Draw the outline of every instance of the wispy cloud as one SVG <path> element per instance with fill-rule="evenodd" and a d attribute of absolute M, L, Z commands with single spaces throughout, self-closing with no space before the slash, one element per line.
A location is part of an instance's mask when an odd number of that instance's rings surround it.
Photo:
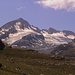
<path fill-rule="evenodd" d="M 27 8 L 25 6 L 22 6 L 15 9 L 20 10 Z"/>
<path fill-rule="evenodd" d="M 68 11 L 75 11 L 75 0 L 38 0 L 40 1 L 36 1 L 34 2 L 42 5 L 45 7 L 48 7 L 56 9 L 54 10 L 60 9 L 64 9 Z"/>

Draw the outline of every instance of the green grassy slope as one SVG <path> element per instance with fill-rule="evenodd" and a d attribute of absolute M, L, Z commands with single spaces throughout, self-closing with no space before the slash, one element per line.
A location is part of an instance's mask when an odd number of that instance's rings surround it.
<path fill-rule="evenodd" d="M 75 61 L 69 61 L 65 60 L 63 61 L 59 60 L 55 60 L 50 57 L 53 55 L 46 54 L 42 54 L 37 52 L 27 51 L 22 50 L 15 48 L 6 48 L 2 51 L 0 51 L 0 63 L 3 65 L 1 69 L 0 67 L 0 75 L 26 75 L 24 74 L 29 75 L 75 75 Z"/>

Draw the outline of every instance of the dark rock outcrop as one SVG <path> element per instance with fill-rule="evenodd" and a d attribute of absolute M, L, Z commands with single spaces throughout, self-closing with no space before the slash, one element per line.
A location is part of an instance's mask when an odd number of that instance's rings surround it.
<path fill-rule="evenodd" d="M 5 46 L 3 42 L 0 40 L 0 50 L 3 50 Z"/>
<path fill-rule="evenodd" d="M 52 34 L 54 33 L 61 32 L 53 28 L 49 28 L 48 31 L 51 35 Z"/>
<path fill-rule="evenodd" d="M 2 64 L 0 64 L 0 69 L 2 66 Z"/>

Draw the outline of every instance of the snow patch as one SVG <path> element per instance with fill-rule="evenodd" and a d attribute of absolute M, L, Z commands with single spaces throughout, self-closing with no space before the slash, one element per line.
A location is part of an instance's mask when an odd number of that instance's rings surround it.
<path fill-rule="evenodd" d="M 15 24 L 14 26 L 17 31 L 20 31 L 20 28 L 21 22 L 16 22 L 16 26 Z"/>
<path fill-rule="evenodd" d="M 74 35 L 73 35 L 66 36 L 70 39 L 74 39 L 75 37 Z"/>
<path fill-rule="evenodd" d="M 55 36 L 65 37 L 64 33 L 62 32 L 58 33 L 54 33 L 50 35 Z"/>
<path fill-rule="evenodd" d="M 22 37 L 26 36 L 26 35 L 34 33 L 33 34 L 41 35 L 41 34 L 34 31 L 30 29 L 30 30 L 26 28 L 23 30 L 24 29 L 19 29 L 18 27 L 17 31 L 18 29 L 18 32 L 13 34 L 9 34 L 9 37 L 6 39 L 4 40 L 6 40 L 8 44 L 10 44 L 14 43 L 14 42 L 19 40 L 23 38 Z"/>
<path fill-rule="evenodd" d="M 45 42 L 51 44 L 51 43 L 56 44 L 65 44 L 63 43 L 67 44 L 68 42 L 63 39 L 66 39 L 67 38 L 64 34 L 63 32 L 50 34 L 48 32 L 44 31 L 43 30 L 43 35 L 45 38 Z M 61 39 L 61 37 L 62 37 L 62 38 Z"/>
<path fill-rule="evenodd" d="M 5 34 L 5 32 L 8 32 L 12 27 L 13 26 L 10 27 L 7 29 L 2 28 L 0 31 L 0 35 Z"/>
<path fill-rule="evenodd" d="M 50 35 L 49 34 L 47 31 L 43 30 L 41 32 L 43 35 L 44 36 Z"/>
<path fill-rule="evenodd" d="M 16 22 L 16 25 L 21 25 L 21 22 Z"/>
<path fill-rule="evenodd" d="M 31 26 L 32 29 L 37 30 L 37 28 L 33 26 Z"/>

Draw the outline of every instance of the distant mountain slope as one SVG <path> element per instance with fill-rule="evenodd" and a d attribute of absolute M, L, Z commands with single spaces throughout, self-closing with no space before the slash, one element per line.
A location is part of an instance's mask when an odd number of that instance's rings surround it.
<path fill-rule="evenodd" d="M 14 46 L 14 44 L 19 46 L 20 47 L 32 47 L 30 48 L 34 47 L 33 48 L 38 46 L 42 46 L 44 42 L 44 36 L 42 35 L 30 34 L 29 35 L 22 37 L 23 38 L 13 43 Z"/>
<path fill-rule="evenodd" d="M 75 38 L 75 33 L 71 31 L 59 31 L 53 28 L 49 28 L 47 31 L 46 29 L 40 30 L 39 28 L 29 24 L 27 21 L 21 18 L 20 18 L 18 19 L 17 19 L 7 23 L 0 28 L 0 39 L 6 43 L 11 44 L 9 45 L 20 47 L 18 46 L 23 47 L 27 47 L 28 49 L 28 47 L 33 49 L 33 48 L 41 50 L 48 50 L 53 48 L 58 45 L 62 44 L 66 44 L 71 41 L 71 40 Z"/>
<path fill-rule="evenodd" d="M 27 48 L 38 50 L 45 50 L 50 49 L 56 46 L 53 46 L 55 45 L 45 43 L 44 36 L 42 35 L 33 34 L 29 34 L 29 35 L 22 37 L 23 38 L 17 41 L 12 44 L 13 46 L 13 47 L 17 45 L 18 47 Z"/>
<path fill-rule="evenodd" d="M 62 44 L 58 46 L 55 48 L 54 49 L 51 53 L 54 54 L 67 56 L 71 57 L 75 57 L 75 39 L 73 39 L 72 42 L 67 43 L 69 44 Z"/>
<path fill-rule="evenodd" d="M 75 33 L 71 31 L 65 30 L 61 31 L 64 32 L 66 36 L 71 35 L 75 35 Z"/>

